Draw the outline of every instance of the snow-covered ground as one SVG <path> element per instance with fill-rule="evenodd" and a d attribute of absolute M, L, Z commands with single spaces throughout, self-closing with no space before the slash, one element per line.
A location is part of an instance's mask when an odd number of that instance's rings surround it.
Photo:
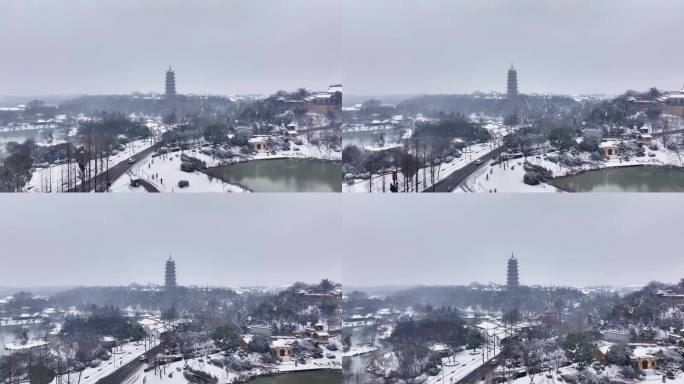
<path fill-rule="evenodd" d="M 496 354 L 492 351 L 488 353 L 482 349 L 476 350 L 465 350 L 447 357 L 442 358 L 442 369 L 438 375 L 430 377 L 425 381 L 425 384 L 442 383 L 456 383 L 461 380 L 487 362 L 494 358 L 499 352 L 497 349 Z"/>
<path fill-rule="evenodd" d="M 462 168 L 471 162 L 478 159 L 496 148 L 496 144 L 488 142 L 488 143 L 474 144 L 464 148 L 461 156 L 448 163 L 443 163 L 439 165 L 439 169 L 435 171 L 437 181 L 446 177 L 457 170 Z M 354 179 L 350 184 L 344 181 L 342 191 L 350 193 L 368 193 L 370 182 L 368 179 Z M 419 170 L 420 191 L 431 186 L 429 168 Z M 372 175 L 372 193 L 383 192 L 383 175 Z M 385 192 L 389 192 L 389 185 L 391 182 L 391 174 L 385 174 Z M 403 175 L 399 171 L 398 180 L 400 187 L 403 185 Z M 425 174 L 425 185 L 423 185 L 423 174 Z"/>
<path fill-rule="evenodd" d="M 213 356 L 204 356 L 206 357 L 183 360 L 167 364 L 161 368 L 161 372 L 158 370 L 150 370 L 145 373 L 145 366 L 142 367 L 124 382 L 126 384 L 186 384 L 191 383 L 183 376 L 183 369 L 186 365 L 192 369 L 206 372 L 218 379 L 219 384 L 230 383 L 237 382 L 241 375 L 226 370 L 216 365 L 212 364 L 207 361 Z"/>
<path fill-rule="evenodd" d="M 512 384 L 561 384 L 565 382 L 560 379 L 558 374 L 539 373 L 531 377 L 527 376 L 521 377 L 510 382 Z M 628 379 L 622 378 L 615 382 L 626 383 L 662 383 L 662 375 L 652 370 L 642 370 L 646 375 L 643 380 L 635 379 Z M 600 375 L 610 378 L 612 380 L 619 377 L 619 367 L 615 366 L 608 366 Z M 669 384 L 684 384 L 684 373 L 680 372 L 672 379 L 667 379 L 665 382 Z M 574 366 L 559 368 L 560 373 L 567 374 L 576 372 Z M 591 368 L 585 368 L 593 373 L 597 372 Z"/>
<path fill-rule="evenodd" d="M 258 354 L 251 354 L 246 358 L 252 362 L 252 370 L 239 372 L 224 368 L 210 362 L 214 357 L 220 359 L 224 357 L 221 353 L 179 361 L 167 364 L 163 367 L 161 372 L 153 370 L 145 371 L 145 367 L 141 367 L 138 371 L 125 381 L 125 384 L 186 384 L 191 383 L 183 376 L 183 370 L 186 366 L 194 370 L 206 372 L 217 379 L 219 384 L 224 384 L 245 381 L 249 378 L 267 374 L 272 374 L 311 370 L 328 369 L 341 370 L 342 349 L 333 352 L 324 348 L 324 355 L 332 354 L 336 356 L 332 359 L 326 357 L 319 359 L 308 359 L 305 364 L 297 363 L 293 360 L 285 361 L 275 365 L 266 365 L 258 361 Z"/>
<path fill-rule="evenodd" d="M 281 150 L 273 154 L 266 151 L 258 153 L 252 156 L 247 156 L 246 160 L 272 159 L 281 158 L 319 159 L 326 160 L 341 161 L 342 157 L 341 151 L 335 151 L 324 145 L 316 145 L 309 142 L 304 135 L 300 135 L 297 139 L 302 140 L 302 144 L 298 145 L 291 141 L 291 149 L 288 151 Z M 295 147 L 299 150 L 294 150 Z"/>
<path fill-rule="evenodd" d="M 150 154 L 136 163 L 127 173 L 114 181 L 110 190 L 114 192 L 122 192 L 143 193 L 147 191 L 141 186 L 134 188 L 129 185 L 132 178 L 141 178 L 155 186 L 160 192 L 177 193 L 181 192 L 185 193 L 192 192 L 204 193 L 209 192 L 232 193 L 249 192 L 243 188 L 209 176 L 201 172 L 185 172 L 180 170 L 181 160 L 181 153 L 205 162 L 208 167 L 218 166 L 226 163 L 226 159 L 220 159 L 203 153 L 198 149 L 191 149 L 182 151 L 168 153 L 157 156 Z M 255 161 L 267 159 L 288 158 L 312 158 L 341 161 L 341 152 L 329 150 L 325 147 L 311 144 L 305 138 L 301 138 L 302 145 L 292 144 L 292 148 L 299 148 L 299 150 L 281 151 L 274 154 L 262 152 L 255 155 L 244 156 L 243 161 Z M 180 188 L 177 183 L 181 180 L 186 180 L 190 183 L 188 187 Z"/>
<path fill-rule="evenodd" d="M 453 192 L 486 192 L 508 193 L 527 192 L 558 192 L 559 190 L 554 186 L 544 183 L 534 186 L 522 183 L 525 172 L 523 168 L 524 159 L 515 159 L 509 161 L 505 168 L 503 164 L 491 165 L 494 160 L 489 160 L 474 172 L 460 185 Z M 544 163 L 553 163 L 546 161 L 541 161 L 531 157 L 526 160 L 533 164 Z"/>
<path fill-rule="evenodd" d="M 141 178 L 153 185 L 161 192 L 177 193 L 184 192 L 244 192 L 245 190 L 238 186 L 226 183 L 219 179 L 211 177 L 201 172 L 185 172 L 180 170 L 182 153 L 206 162 L 209 167 L 218 165 L 219 161 L 210 156 L 205 155 L 196 150 L 187 150 L 154 156 L 150 154 L 135 164 L 129 171 L 113 182 L 111 192 L 146 192 L 145 188 L 141 186 L 134 188 L 130 186 L 130 178 Z M 189 181 L 189 186 L 184 188 L 177 186 L 180 179 Z"/>
<path fill-rule="evenodd" d="M 665 148 L 660 140 L 654 140 L 659 146 L 659 150 L 652 150 L 645 146 L 645 156 L 641 157 L 631 156 L 628 162 L 615 156 L 605 161 L 591 161 L 588 153 L 581 153 L 580 158 L 588 163 L 578 166 L 570 167 L 549 161 L 545 156 L 531 156 L 524 158 L 509 160 L 505 168 L 502 164 L 491 166 L 491 160 L 486 163 L 464 181 L 454 192 L 504 192 L 558 192 L 559 190 L 553 186 L 543 183 L 536 186 L 532 186 L 522 183 L 525 172 L 523 165 L 525 161 L 545 168 L 551 171 L 555 177 L 596 169 L 641 165 L 650 165 L 663 166 L 667 165 L 680 167 L 684 166 L 684 156 L 679 152 Z"/>

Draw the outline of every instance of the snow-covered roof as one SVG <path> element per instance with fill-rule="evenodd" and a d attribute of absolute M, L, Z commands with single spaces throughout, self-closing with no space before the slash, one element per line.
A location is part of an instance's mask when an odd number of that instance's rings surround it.
<path fill-rule="evenodd" d="M 271 341 L 271 348 L 278 348 L 289 347 L 295 342 L 295 338 L 278 338 Z"/>
<path fill-rule="evenodd" d="M 620 144 L 619 143 L 618 141 L 610 140 L 606 140 L 608 141 L 604 141 L 599 144 L 599 148 L 607 148 L 616 147 Z"/>
<path fill-rule="evenodd" d="M 632 353 L 633 357 L 638 358 L 653 357 L 653 355 L 657 352 L 662 349 L 661 347 L 653 345 L 639 345 L 634 349 Z"/>

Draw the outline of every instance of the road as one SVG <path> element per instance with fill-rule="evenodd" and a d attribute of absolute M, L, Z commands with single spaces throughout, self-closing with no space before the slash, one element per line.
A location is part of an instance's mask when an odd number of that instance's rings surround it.
<path fill-rule="evenodd" d="M 127 378 L 133 374 L 147 363 L 140 362 L 137 358 L 123 366 L 118 369 L 107 376 L 97 381 L 96 384 L 119 384 L 124 382 Z M 161 344 L 147 351 L 145 354 L 149 357 L 154 356 L 163 350 L 163 345 Z"/>
<path fill-rule="evenodd" d="M 451 173 L 451 174 L 435 183 L 433 186 L 427 188 L 422 192 L 451 192 L 476 170 L 490 159 L 497 157 L 504 149 L 504 146 L 497 148 L 479 158 L 482 161 L 480 165 L 476 163 L 477 160 L 471 162 L 465 166 Z"/>
<path fill-rule="evenodd" d="M 129 163 L 129 159 L 135 158 L 136 162 L 143 158 L 154 151 L 156 149 L 156 145 L 152 145 L 152 146 L 132 156 L 121 161 L 112 167 L 109 168 L 109 180 L 111 184 L 117 179 L 125 174 L 135 163 L 135 162 Z M 87 181 L 84 186 L 82 182 L 67 192 L 90 192 L 95 185 L 95 192 L 103 192 L 107 190 L 107 179 L 106 174 L 103 172 Z"/>

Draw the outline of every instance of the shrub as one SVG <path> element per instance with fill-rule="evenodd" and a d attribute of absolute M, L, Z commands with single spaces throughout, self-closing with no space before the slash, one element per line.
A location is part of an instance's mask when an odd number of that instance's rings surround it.
<path fill-rule="evenodd" d="M 622 366 L 629 366 L 631 361 L 630 356 L 630 352 L 625 344 L 616 344 L 611 346 L 606 355 L 606 361 L 611 364 Z"/>
<path fill-rule="evenodd" d="M 633 367 L 629 366 L 626 366 L 620 369 L 620 375 L 628 379 L 634 379 L 638 377 L 638 373 Z"/>
<path fill-rule="evenodd" d="M 255 336 L 251 341 L 248 346 L 249 350 L 253 352 L 259 353 L 263 353 L 268 352 L 270 348 L 268 339 L 263 336 Z"/>

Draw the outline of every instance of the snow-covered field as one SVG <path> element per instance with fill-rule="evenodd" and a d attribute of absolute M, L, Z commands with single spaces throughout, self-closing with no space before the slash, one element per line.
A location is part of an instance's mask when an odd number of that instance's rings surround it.
<path fill-rule="evenodd" d="M 341 151 L 335 151 L 323 145 L 310 144 L 304 136 L 298 136 L 298 139 L 303 141 L 301 145 L 297 145 L 291 142 L 291 149 L 288 151 L 279 151 L 274 154 L 267 152 L 261 152 L 253 156 L 248 156 L 246 160 L 272 159 L 279 158 L 293 158 L 308 159 L 310 158 L 326 160 L 341 161 L 342 157 Z M 298 150 L 294 150 L 294 148 L 298 148 Z"/>
<path fill-rule="evenodd" d="M 462 155 L 448 163 L 444 163 L 440 164 L 438 171 L 435 171 L 437 181 L 446 177 L 457 170 L 462 168 L 471 162 L 478 159 L 496 148 L 495 143 L 482 143 L 471 145 L 465 148 Z M 354 179 L 351 184 L 343 182 L 343 192 L 352 193 L 369 193 L 370 180 L 364 179 Z M 433 185 L 430 180 L 430 172 L 428 168 L 419 170 L 420 191 Z M 383 175 L 372 175 L 372 193 L 383 192 Z M 389 192 L 389 185 L 391 182 L 391 174 L 384 175 L 385 181 L 385 192 Z M 399 173 L 398 180 L 400 187 L 403 185 L 403 174 Z M 423 183 L 423 174 L 425 174 L 425 186 Z"/>
<path fill-rule="evenodd" d="M 548 377 L 546 373 L 540 373 L 532 377 L 526 376 L 511 381 L 512 384 L 561 384 L 565 382 L 559 379 L 559 375 L 553 374 Z M 643 370 L 646 374 L 643 380 L 635 379 L 627 379 L 621 378 L 616 382 L 625 383 L 662 383 L 663 377 L 652 370 Z M 619 368 L 615 366 L 608 366 L 601 375 L 612 379 L 618 377 Z M 669 384 L 684 384 L 684 376 L 681 372 L 674 377 L 674 379 L 667 379 L 665 382 Z M 572 373 L 575 369 L 572 367 L 564 367 L 559 370 L 563 373 Z M 595 372 L 592 368 L 586 368 L 592 372 Z"/>
<path fill-rule="evenodd" d="M 508 193 L 527 192 L 558 192 L 559 190 L 553 186 L 545 183 L 534 186 L 523 183 L 523 179 L 525 172 L 523 168 L 524 159 L 517 159 L 508 161 L 508 166 L 504 167 L 503 164 L 491 165 L 492 160 L 488 160 L 452 192 L 486 192 Z M 546 161 L 540 161 L 530 157 L 528 161 L 535 164 L 540 163 L 553 163 Z"/>
<path fill-rule="evenodd" d="M 248 371 L 238 372 L 210 363 L 211 358 L 223 358 L 221 353 L 174 362 L 162 367 L 162 372 L 151 370 L 146 372 L 143 366 L 136 373 L 126 380 L 124 384 L 186 384 L 191 383 L 183 375 L 184 366 L 207 373 L 218 379 L 218 384 L 224 384 L 245 381 L 249 378 L 267 374 L 326 369 L 341 370 L 342 353 L 340 349 L 333 352 L 324 348 L 324 354 L 333 354 L 336 358 L 309 359 L 303 364 L 292 361 L 285 361 L 275 365 L 265 365 L 258 362 L 257 354 L 250 354 L 249 360 L 253 361 L 253 368 Z"/>
<path fill-rule="evenodd" d="M 243 188 L 209 176 L 201 172 L 185 172 L 180 170 L 181 160 L 181 154 L 196 158 L 206 163 L 208 167 L 219 166 L 227 161 L 201 153 L 197 148 L 155 156 L 151 154 L 139 161 L 124 175 L 113 182 L 111 192 L 122 192 L 143 193 L 147 191 L 141 186 L 134 188 L 130 186 L 130 179 L 135 178 L 141 178 L 152 184 L 161 192 L 173 193 L 188 192 L 204 193 L 208 192 L 231 193 L 248 192 Z M 292 144 L 292 148 L 297 147 L 299 151 L 280 151 L 274 154 L 263 152 L 253 156 L 245 156 L 244 161 L 256 161 L 266 159 L 289 158 L 314 158 L 330 160 L 341 160 L 341 153 L 329 150 L 323 146 L 312 145 L 302 138 L 303 145 Z M 180 188 L 177 183 L 181 180 L 186 180 L 190 183 L 188 187 Z"/>
<path fill-rule="evenodd" d="M 484 350 L 480 349 L 475 351 L 471 350 L 465 350 L 444 358 L 442 358 L 442 369 L 438 375 L 430 377 L 425 381 L 425 384 L 442 383 L 456 383 L 461 380 L 487 362 L 496 356 L 492 350 L 487 354 Z M 498 349 L 495 354 L 498 354 Z"/>
<path fill-rule="evenodd" d="M 237 374 L 226 370 L 218 366 L 209 363 L 208 360 L 211 356 L 201 358 L 196 358 L 169 363 L 162 367 L 161 374 L 159 370 L 152 370 L 145 372 L 143 366 L 123 383 L 128 384 L 186 384 L 191 383 L 183 376 L 183 367 L 186 365 L 192 369 L 206 372 L 218 379 L 218 383 L 231 383 L 241 377 Z"/>
<path fill-rule="evenodd" d="M 146 192 L 145 188 L 141 186 L 134 188 L 130 186 L 130 178 L 140 178 L 146 180 L 161 192 L 177 193 L 184 192 L 229 192 L 233 193 L 244 192 L 243 188 L 222 181 L 200 172 L 186 172 L 180 170 L 182 153 L 206 162 L 208 167 L 218 165 L 218 160 L 203 154 L 195 149 L 164 154 L 154 157 L 150 154 L 135 164 L 129 171 L 113 182 L 111 192 Z M 189 181 L 189 186 L 184 188 L 177 186 L 180 179 Z"/>

